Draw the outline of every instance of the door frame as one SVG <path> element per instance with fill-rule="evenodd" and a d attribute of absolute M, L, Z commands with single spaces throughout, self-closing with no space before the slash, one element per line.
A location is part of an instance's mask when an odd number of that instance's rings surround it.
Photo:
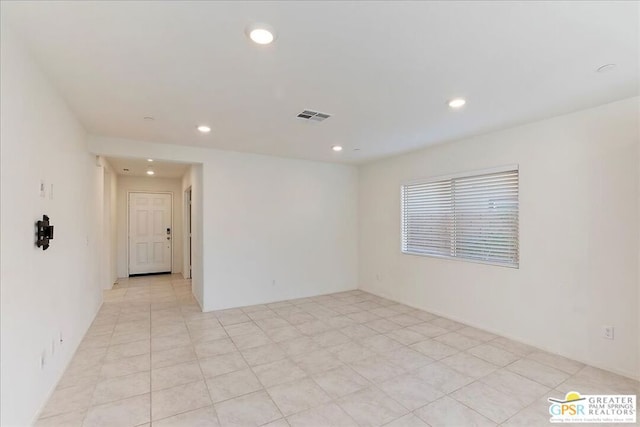
<path fill-rule="evenodd" d="M 175 232 L 174 223 L 174 215 L 173 196 L 173 192 L 169 191 L 153 191 L 133 190 L 129 190 L 127 193 L 127 249 L 127 277 L 131 277 L 130 268 L 130 202 L 131 204 L 130 195 L 133 194 L 166 194 L 170 195 L 171 203 L 170 201 L 171 213 L 171 228 L 172 232 L 171 237 L 171 266 L 170 273 L 173 274 L 174 258 L 174 230 Z"/>
<path fill-rule="evenodd" d="M 192 271 L 193 257 L 192 244 L 193 240 L 192 236 L 193 224 L 192 204 L 193 196 L 192 186 L 188 186 L 184 191 L 184 204 L 183 245 L 183 277 L 186 279 L 192 279 Z M 187 257 L 189 262 L 186 266 Z"/>
<path fill-rule="evenodd" d="M 115 209 L 114 197 L 116 190 L 112 185 L 111 177 L 113 172 L 110 167 L 103 165 L 102 208 L 102 243 L 100 246 L 101 258 L 101 279 L 102 289 L 111 289 L 117 279 L 117 253 L 114 257 L 114 250 L 117 246 L 117 224 L 113 227 L 115 216 L 113 213 Z M 116 240 L 112 239 L 114 232 L 116 235 Z"/>

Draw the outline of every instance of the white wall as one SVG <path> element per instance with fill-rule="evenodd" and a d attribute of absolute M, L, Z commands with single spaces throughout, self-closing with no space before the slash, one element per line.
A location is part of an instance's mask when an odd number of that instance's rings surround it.
<path fill-rule="evenodd" d="M 192 240 L 191 245 L 192 255 L 192 291 L 201 308 L 203 307 L 204 286 L 203 281 L 203 244 L 202 231 L 203 227 L 202 212 L 202 165 L 192 165 L 183 177 L 182 183 L 183 195 L 183 207 L 185 204 L 184 193 L 190 186 L 192 191 Z M 188 244 L 188 240 L 183 244 L 184 270 L 188 270 L 189 261 Z M 186 224 L 183 220 L 185 233 L 187 233 Z"/>
<path fill-rule="evenodd" d="M 183 277 L 187 279 L 191 278 L 190 265 L 190 247 L 188 218 L 189 214 L 187 204 L 187 200 L 185 193 L 192 185 L 192 181 L 193 166 L 189 166 L 188 170 L 184 174 L 181 181 L 182 195 L 183 225 Z"/>
<path fill-rule="evenodd" d="M 4 426 L 25 426 L 31 424 L 52 391 L 98 309 L 102 299 L 97 243 L 102 234 L 96 219 L 101 215 L 102 169 L 96 166 L 96 157 L 87 152 L 85 132 L 59 95 L 54 90 L 3 21 L 0 39 L 0 158 L 1 174 L 0 195 L 1 313 L 1 355 L 0 424 Z M 35 247 L 35 222 L 45 214 L 49 215 L 55 228 L 54 239 L 47 252 Z M 45 181 L 46 195 L 40 198 L 40 179 Z M 45 365 L 41 370 L 40 359 L 44 353 Z M 64 341 L 60 343 L 60 332 Z"/>
<path fill-rule="evenodd" d="M 173 195 L 172 261 L 172 273 L 181 273 L 183 262 L 183 236 L 182 232 L 183 226 L 183 208 L 181 179 L 175 178 L 140 177 L 120 175 L 118 179 L 117 194 L 117 251 L 118 277 L 128 277 L 128 193 L 136 191 L 145 192 L 169 192 Z"/>
<path fill-rule="evenodd" d="M 203 201 L 205 260 L 204 266 L 205 288 L 205 307 L 210 308 L 232 307 L 334 292 L 357 288 L 357 171 L 354 167 L 227 152 L 212 157 L 210 162 L 205 163 L 204 197 Z"/>
<path fill-rule="evenodd" d="M 112 167 L 111 170 L 110 175 L 111 179 L 110 188 L 110 199 L 109 203 L 110 211 L 109 215 L 110 217 L 108 247 L 110 248 L 109 265 L 110 284 L 113 285 L 118 278 L 117 269 L 117 199 L 118 175 Z"/>
<path fill-rule="evenodd" d="M 350 166 L 190 147 L 97 137 L 90 137 L 90 149 L 96 154 L 201 163 L 202 195 L 193 197 L 202 202 L 201 218 L 202 222 L 202 304 L 205 311 L 274 301 L 353 289 L 357 287 L 357 192 L 358 180 L 356 167 Z"/>
<path fill-rule="evenodd" d="M 638 193 L 638 169 L 639 120 L 638 97 L 486 135 L 436 146 L 417 152 L 365 165 L 360 169 L 360 286 L 366 290 L 616 372 L 637 378 L 640 374 L 638 306 Z M 405 255 L 400 252 L 400 186 L 404 180 L 483 169 L 508 164 L 520 164 L 520 270 L 460 261 Z M 616 335 L 613 341 L 601 338 L 602 325 L 614 325 Z"/>
<path fill-rule="evenodd" d="M 103 189 L 101 227 L 103 231 L 100 249 L 101 269 L 102 273 L 101 284 L 104 289 L 111 289 L 117 278 L 117 182 L 117 173 L 106 159 L 100 158 L 99 162 L 102 166 L 103 174 Z"/>

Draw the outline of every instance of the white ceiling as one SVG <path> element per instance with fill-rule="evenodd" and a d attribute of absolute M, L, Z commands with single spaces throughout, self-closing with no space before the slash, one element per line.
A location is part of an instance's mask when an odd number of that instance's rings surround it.
<path fill-rule="evenodd" d="M 181 178 L 185 173 L 189 166 L 188 164 L 168 162 L 164 161 L 157 161 L 149 162 L 145 159 L 118 158 L 114 157 L 106 157 L 107 160 L 119 175 L 145 177 L 149 177 L 149 179 L 160 178 Z M 155 175 L 149 176 L 146 172 L 153 169 Z"/>
<path fill-rule="evenodd" d="M 577 110 L 637 95 L 639 75 L 638 2 L 309 2 L 268 2 L 70 1 L 66 2 L 2 2 L 2 10 L 89 131 L 101 135 L 328 161 L 361 162 L 429 145 Z M 243 30 L 255 22 L 266 22 L 278 31 L 277 41 L 268 47 L 250 43 Z M 294 116 L 305 108 L 334 115 L 322 123 L 304 121 Z M 450 112 L 446 101 L 460 95 L 469 101 L 462 111 Z M 599 74 L 593 70 L 606 63 L 617 63 L 615 71 Z M 194 128 L 204 122 L 214 129 L 209 135 L 200 135 Z M 330 151 L 334 143 L 346 147 L 342 154 Z M 143 116 L 154 116 L 154 121 L 143 120 Z"/>

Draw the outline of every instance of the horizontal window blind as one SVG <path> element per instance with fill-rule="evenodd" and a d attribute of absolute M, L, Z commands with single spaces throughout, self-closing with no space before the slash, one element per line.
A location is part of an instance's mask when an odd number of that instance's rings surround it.
<path fill-rule="evenodd" d="M 518 220 L 519 209 L 518 202 L 519 173 L 516 167 L 502 171 L 430 181 L 411 183 L 402 186 L 401 216 L 402 220 L 402 251 L 411 254 L 458 258 L 494 264 L 518 267 L 519 261 Z"/>

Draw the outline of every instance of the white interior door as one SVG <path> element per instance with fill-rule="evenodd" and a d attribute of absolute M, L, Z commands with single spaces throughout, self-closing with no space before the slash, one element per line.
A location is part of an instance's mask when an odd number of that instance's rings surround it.
<path fill-rule="evenodd" d="M 172 195 L 159 193 L 129 193 L 129 275 L 139 274 L 171 272 L 172 238 Z"/>

